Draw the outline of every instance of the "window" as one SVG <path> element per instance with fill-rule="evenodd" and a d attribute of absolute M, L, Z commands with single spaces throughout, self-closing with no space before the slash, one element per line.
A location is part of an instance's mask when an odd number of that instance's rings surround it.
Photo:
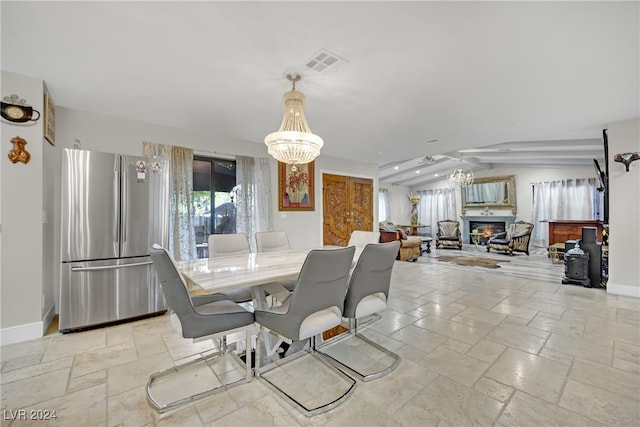
<path fill-rule="evenodd" d="M 218 159 L 199 156 L 194 156 L 193 167 L 193 188 L 195 211 L 194 225 L 199 258 L 208 256 L 206 249 L 209 234 L 227 234 L 236 232 L 236 199 L 235 195 L 236 181 L 236 162 L 232 160 Z"/>

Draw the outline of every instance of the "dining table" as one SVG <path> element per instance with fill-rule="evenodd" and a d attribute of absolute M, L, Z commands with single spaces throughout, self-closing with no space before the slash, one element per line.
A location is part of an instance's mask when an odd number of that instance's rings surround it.
<path fill-rule="evenodd" d="M 337 246 L 324 246 L 312 248 L 294 249 L 280 251 L 236 254 L 210 258 L 196 259 L 177 262 L 177 266 L 191 290 L 203 290 L 209 293 L 216 293 L 239 288 L 251 287 L 254 308 L 268 307 L 267 294 L 279 302 L 283 302 L 290 294 L 281 282 L 297 278 L 308 255 L 311 250 L 328 250 L 341 248 Z M 267 345 L 267 353 L 273 353 L 276 349 L 280 342 L 271 340 L 271 345 Z M 356 247 L 353 263 L 354 266 L 364 247 Z M 265 344 L 270 340 L 265 336 Z"/>

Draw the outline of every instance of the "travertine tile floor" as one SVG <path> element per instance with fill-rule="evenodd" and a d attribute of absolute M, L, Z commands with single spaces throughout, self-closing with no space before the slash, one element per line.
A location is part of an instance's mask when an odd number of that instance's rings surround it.
<path fill-rule="evenodd" d="M 1 347 L 2 426 L 48 425 L 73 426 L 243 426 L 471 426 L 639 426 L 640 418 L 640 300 L 606 294 L 606 290 L 559 284 L 563 270 L 544 256 L 528 258 L 534 267 L 525 275 L 520 266 L 515 274 L 471 267 L 463 268 L 432 260 L 441 250 L 416 263 L 397 262 L 393 274 L 389 309 L 365 333 L 400 354 L 403 361 L 394 373 L 378 380 L 358 384 L 349 401 L 332 411 L 308 419 L 256 380 L 161 418 L 147 406 L 144 389 L 149 374 L 208 348 L 207 343 L 191 344 L 172 330 L 167 315 L 97 330 L 65 335 L 53 334 L 42 339 Z M 56 420 L 13 420 L 20 409 L 47 411 L 56 411 Z M 542 280 L 535 278 L 535 271 L 546 265 Z M 527 259 L 523 254 L 518 259 L 520 264 Z"/>

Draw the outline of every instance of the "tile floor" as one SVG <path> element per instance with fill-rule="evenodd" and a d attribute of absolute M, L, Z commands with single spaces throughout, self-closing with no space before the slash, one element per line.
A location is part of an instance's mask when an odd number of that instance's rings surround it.
<path fill-rule="evenodd" d="M 436 260 L 439 250 L 415 263 L 397 261 L 393 274 L 389 309 L 365 331 L 368 336 L 400 354 L 403 361 L 394 373 L 378 380 L 358 384 L 348 402 L 332 411 L 309 419 L 275 395 L 257 379 L 160 418 L 146 403 L 144 390 L 148 375 L 209 348 L 207 343 L 192 344 L 171 330 L 168 315 L 96 330 L 64 335 L 55 333 L 37 340 L 1 347 L 1 382 L 2 426 L 50 425 L 71 426 L 341 426 L 639 426 L 640 418 L 640 299 L 608 295 L 605 290 L 560 284 L 563 269 L 544 256 L 515 255 L 510 268 L 494 270 L 456 266 Z M 16 419 L 24 408 L 26 418 L 53 410 L 58 418 L 50 421 Z"/>

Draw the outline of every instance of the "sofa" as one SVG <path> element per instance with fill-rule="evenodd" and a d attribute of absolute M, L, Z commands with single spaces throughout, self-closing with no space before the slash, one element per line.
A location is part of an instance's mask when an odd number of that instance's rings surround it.
<path fill-rule="evenodd" d="M 421 250 L 422 238 L 419 236 L 409 236 L 401 229 L 392 230 L 388 229 L 380 229 L 380 243 L 384 243 L 399 240 L 401 243 L 396 259 L 404 261 L 415 261 L 421 256 Z"/>

